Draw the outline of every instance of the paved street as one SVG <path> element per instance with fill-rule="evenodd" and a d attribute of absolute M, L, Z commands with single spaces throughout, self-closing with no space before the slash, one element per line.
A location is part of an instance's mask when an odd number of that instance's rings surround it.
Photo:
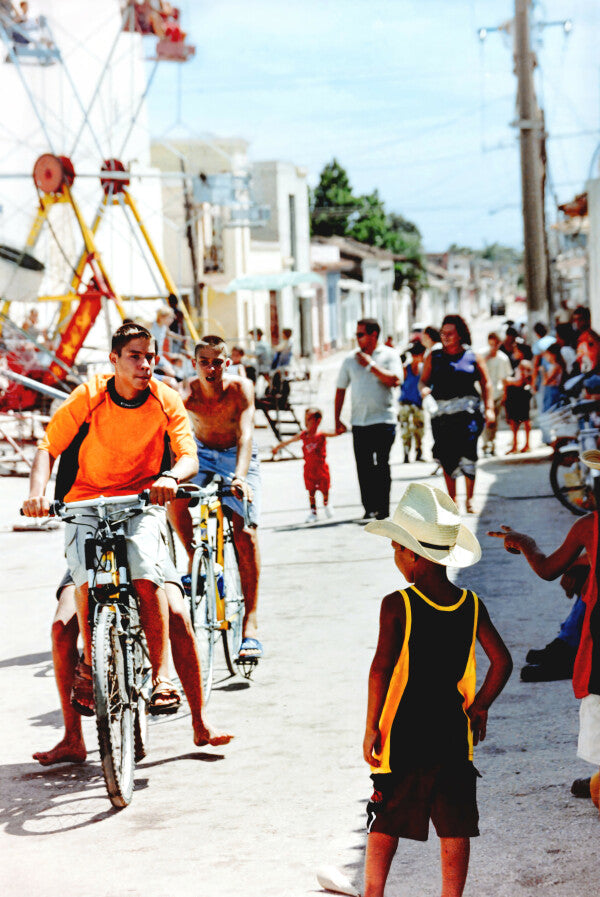
<path fill-rule="evenodd" d="M 27 485 L 24 479 L 0 479 L 4 625 L 0 661 L 4 730 L 0 775 L 4 894 L 39 894 L 43 897 L 112 897 L 117 894 L 150 897 L 302 897 L 319 892 L 314 870 L 326 862 L 339 866 L 360 886 L 364 847 L 364 804 L 370 793 L 368 771 L 361 758 L 368 667 L 375 646 L 380 598 L 400 584 L 387 541 L 365 534 L 355 520 L 361 513 L 349 435 L 328 442 L 336 518 L 313 527 L 302 526 L 306 507 L 300 460 L 264 463 L 263 574 L 260 615 L 266 655 L 250 685 L 240 679 L 223 679 L 210 698 L 210 718 L 235 732 L 235 742 L 222 749 L 195 749 L 186 708 L 174 718 L 151 722 L 151 755 L 137 768 L 133 805 L 117 813 L 107 801 L 98 761 L 93 721 L 84 722 L 89 755 L 87 764 L 43 769 L 30 758 L 32 751 L 51 747 L 62 734 L 50 655 L 49 634 L 56 586 L 63 572 L 62 532 L 11 533 Z M 515 659 L 515 674 L 489 715 L 488 739 L 477 751 L 482 838 L 474 840 L 466 894 L 490 897 L 589 897 L 597 894 L 598 815 L 590 802 L 569 796 L 571 779 L 591 772 L 576 756 L 577 708 L 569 681 L 526 686 L 517 677 L 527 649 L 550 641 L 569 606 L 557 585 L 538 581 L 522 559 L 508 555 L 484 531 L 503 522 L 534 532 L 544 548 L 553 547 L 575 519 L 551 497 L 543 451 L 528 459 L 487 460 L 480 464 L 476 495 L 481 515 L 468 520 L 482 541 L 484 556 L 477 566 L 462 573 L 459 580 L 483 596 Z M 438 843 L 434 833 L 426 845 L 401 842 L 388 893 L 402 897 L 439 894 Z M 398 442 L 393 455 L 393 498 L 397 500 L 409 480 L 419 477 L 441 486 L 441 478 L 431 479 L 432 463 L 402 465 Z M 339 362 L 329 362 L 321 384 L 330 425 L 332 372 Z M 258 430 L 260 444 L 271 444 L 266 429 Z"/>

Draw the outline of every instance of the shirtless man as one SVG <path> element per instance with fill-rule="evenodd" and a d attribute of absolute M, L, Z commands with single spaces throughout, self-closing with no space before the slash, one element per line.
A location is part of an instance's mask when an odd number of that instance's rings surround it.
<path fill-rule="evenodd" d="M 58 601 L 52 626 L 52 653 L 55 677 L 60 699 L 65 730 L 63 738 L 50 751 L 39 751 L 32 755 L 43 767 L 61 763 L 81 763 L 85 761 L 87 753 L 82 731 L 81 716 L 71 705 L 70 698 L 77 665 L 79 661 L 77 646 L 79 631 L 75 599 L 75 586 L 68 572 L 57 589 Z M 165 591 L 169 609 L 169 634 L 173 659 L 190 707 L 195 746 L 220 746 L 229 743 L 233 736 L 216 730 L 205 721 L 200 663 L 192 625 L 176 571 L 170 565 L 165 571 Z"/>
<path fill-rule="evenodd" d="M 199 471 L 193 482 L 205 486 L 216 473 L 230 480 L 235 495 L 223 497 L 224 506 L 231 507 L 234 537 L 238 555 L 241 584 L 245 603 L 242 643 L 239 654 L 240 659 L 259 659 L 264 651 L 257 637 L 257 608 L 260 561 L 257 530 L 260 507 L 260 478 L 257 448 L 253 442 L 254 390 L 251 380 L 227 375 L 228 360 L 226 345 L 220 337 L 208 335 L 199 342 L 195 350 L 195 365 L 197 377 L 190 381 L 184 403 L 189 415 L 197 446 Z M 188 553 L 192 558 L 193 525 L 186 501 L 173 501 L 169 507 L 169 515 Z M 242 498 L 248 500 L 249 526 L 244 526 Z"/>

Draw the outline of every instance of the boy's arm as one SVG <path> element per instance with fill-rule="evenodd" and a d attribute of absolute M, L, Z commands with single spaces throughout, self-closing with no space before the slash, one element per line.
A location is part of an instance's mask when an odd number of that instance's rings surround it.
<path fill-rule="evenodd" d="M 24 516 L 33 517 L 44 517 L 48 514 L 50 503 L 45 496 L 46 487 L 53 467 L 54 459 L 46 450 L 38 449 L 32 465 L 29 481 L 29 497 L 23 503 L 22 509 Z"/>
<path fill-rule="evenodd" d="M 404 605 L 402 604 L 402 617 L 399 613 L 399 605 L 397 592 L 384 597 L 381 607 L 378 643 L 374 658 L 371 665 L 369 675 L 367 716 L 363 748 L 363 755 L 366 762 L 375 767 L 380 766 L 380 760 L 373 755 L 381 750 L 379 726 L 379 722 L 393 671 L 401 649 L 404 629 Z"/>
<path fill-rule="evenodd" d="M 306 431 L 302 431 L 285 440 L 280 441 L 277 445 L 272 448 L 272 454 L 274 455 L 282 448 L 292 443 L 301 439 L 303 434 Z"/>
<path fill-rule="evenodd" d="M 245 480 L 248 472 L 252 456 L 252 443 L 254 427 L 254 415 L 255 411 L 254 396 L 254 388 L 251 380 L 247 379 L 240 383 L 242 398 L 242 405 L 240 413 L 237 435 L 237 453 L 235 473 L 232 482 L 232 486 L 239 498 L 244 498 L 248 501 L 252 501 L 253 493 L 251 488 Z"/>
<path fill-rule="evenodd" d="M 501 692 L 509 678 L 513 668 L 512 658 L 504 642 L 491 621 L 487 609 L 483 603 L 479 601 L 478 623 L 476 636 L 490 661 L 490 665 L 482 685 L 475 697 L 473 702 L 467 709 L 467 714 L 471 722 L 474 745 L 485 739 L 487 722 L 488 709 Z"/>
<path fill-rule="evenodd" d="M 535 540 L 525 534 L 516 532 L 508 526 L 502 525 L 501 531 L 490 531 L 487 535 L 503 539 L 506 550 L 512 553 L 522 553 L 536 574 L 546 581 L 554 580 L 568 569 L 591 541 L 591 537 L 593 530 L 593 515 L 589 514 L 579 519 L 574 523 L 561 546 L 550 555 L 545 555 L 536 544 Z"/>

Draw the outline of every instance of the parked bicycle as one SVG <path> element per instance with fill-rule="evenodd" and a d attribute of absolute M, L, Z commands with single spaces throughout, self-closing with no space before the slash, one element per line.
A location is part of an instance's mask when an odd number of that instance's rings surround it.
<path fill-rule="evenodd" d="M 232 524 L 228 511 L 221 499 L 230 489 L 218 475 L 205 488 L 189 484 L 180 486 L 178 497 L 185 492 L 191 507 L 199 506 L 189 587 L 189 605 L 200 656 L 204 701 L 208 701 L 213 686 L 215 645 L 220 633 L 227 669 L 232 676 L 239 672 L 249 679 L 257 662 L 255 658 L 239 658 L 245 609 Z M 176 566 L 178 540 L 169 524 L 169 550 Z M 247 519 L 245 503 L 243 516 Z"/>
<path fill-rule="evenodd" d="M 571 397 L 568 404 L 551 409 L 540 416 L 540 420 L 549 433 L 554 451 L 550 471 L 550 483 L 554 494 L 563 505 L 576 515 L 582 516 L 596 508 L 596 480 L 600 472 L 588 468 L 581 460 L 582 452 L 589 449 L 597 449 L 600 429 L 594 417 L 600 412 L 600 400 L 577 400 Z"/>
<path fill-rule="evenodd" d="M 90 626 L 92 634 L 92 673 L 96 720 L 100 755 L 107 791 L 112 804 L 117 807 L 127 806 L 132 800 L 135 764 L 145 757 L 147 750 L 147 713 L 152 673 L 136 597 L 129 570 L 124 522 L 149 507 L 149 492 L 138 494 L 64 503 L 59 501 L 51 503 L 49 514 L 73 524 L 91 526 L 95 530 L 85 539 L 85 561 L 88 574 Z"/>

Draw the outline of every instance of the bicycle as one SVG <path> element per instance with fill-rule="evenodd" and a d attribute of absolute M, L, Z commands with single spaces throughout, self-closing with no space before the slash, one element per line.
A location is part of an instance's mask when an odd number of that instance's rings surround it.
<path fill-rule="evenodd" d="M 135 514 L 141 513 L 149 504 L 149 492 L 137 495 L 107 497 L 66 503 L 59 501 L 51 503 L 49 516 L 58 516 L 66 522 L 94 527 L 94 533 L 87 535 L 85 542 L 85 562 L 88 574 L 89 615 L 92 638 L 92 675 L 99 749 L 105 783 L 111 803 L 117 807 L 126 807 L 132 800 L 135 764 L 146 756 L 148 735 L 147 714 L 152 672 L 128 564 L 124 521 Z"/>
<path fill-rule="evenodd" d="M 557 408 L 550 409 L 538 418 L 550 432 L 554 451 L 550 471 L 550 483 L 554 494 L 559 501 L 575 515 L 582 516 L 596 509 L 596 482 L 600 472 L 588 468 L 580 459 L 582 451 L 597 448 L 600 429 L 591 419 L 593 414 L 600 411 L 600 402 L 594 400 L 572 401 L 570 403 Z"/>
<path fill-rule="evenodd" d="M 215 643 L 220 632 L 226 665 L 231 677 L 240 672 L 249 679 L 257 662 L 256 658 L 239 658 L 245 607 L 240 578 L 232 522 L 222 502 L 222 498 L 229 488 L 218 475 L 205 487 L 182 484 L 178 493 L 186 492 L 191 507 L 199 505 L 199 518 L 196 528 L 197 538 L 193 544 L 193 555 L 190 578 L 189 601 L 190 614 L 200 655 L 204 701 L 208 702 L 213 684 Z M 168 529 L 168 544 L 172 559 L 177 564 L 176 537 L 169 522 Z M 244 519 L 248 519 L 244 501 Z"/>

